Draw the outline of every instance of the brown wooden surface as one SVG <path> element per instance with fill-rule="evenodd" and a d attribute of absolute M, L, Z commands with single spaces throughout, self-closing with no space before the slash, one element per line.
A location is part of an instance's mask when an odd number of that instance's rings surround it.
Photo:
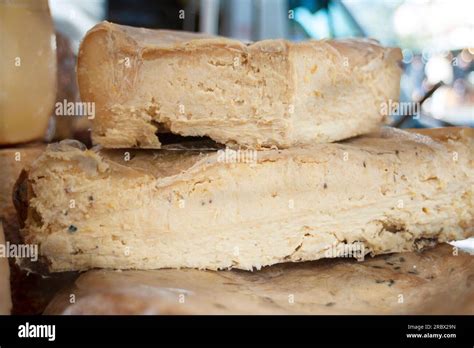
<path fill-rule="evenodd" d="M 474 257 L 461 251 L 458 256 L 453 255 L 453 246 L 441 245 L 421 253 L 402 253 L 369 258 L 362 262 L 347 259 L 329 260 L 271 266 L 255 272 L 237 271 L 163 270 L 149 271 L 125 271 L 121 272 L 104 270 L 90 271 L 81 275 L 74 284 L 56 296 L 46 310 L 46 314 L 406 314 L 452 314 L 474 314 Z M 403 303 L 399 302 L 403 295 Z"/>

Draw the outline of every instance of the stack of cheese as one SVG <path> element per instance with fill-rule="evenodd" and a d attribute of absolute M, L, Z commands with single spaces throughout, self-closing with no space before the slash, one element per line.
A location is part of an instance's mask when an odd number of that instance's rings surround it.
<path fill-rule="evenodd" d="M 474 196 L 473 161 L 473 132 L 468 129 L 440 129 L 420 133 L 378 128 L 386 121 L 382 106 L 398 100 L 400 76 L 400 49 L 382 48 L 375 42 L 366 40 L 289 42 L 282 40 L 268 40 L 247 45 L 234 40 L 188 33 L 132 28 L 104 22 L 91 29 L 81 45 L 77 70 L 82 102 L 94 103 L 96 113 L 93 125 L 93 142 L 102 146 L 88 150 L 78 142 L 68 141 L 51 145 L 17 181 L 16 205 L 25 224 L 22 231 L 25 241 L 38 244 L 52 271 L 83 270 L 97 267 L 120 269 L 192 268 L 215 269 L 237 268 L 249 270 L 277 263 L 343 256 L 355 251 L 358 256 L 417 250 L 425 246 L 473 235 Z M 205 136 L 234 150 L 218 150 L 219 146 L 202 148 L 195 142 L 165 145 L 166 133 L 187 136 Z"/>

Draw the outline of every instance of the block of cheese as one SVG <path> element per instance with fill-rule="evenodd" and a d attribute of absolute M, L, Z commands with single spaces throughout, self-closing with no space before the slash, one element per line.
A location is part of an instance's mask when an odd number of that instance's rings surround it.
<path fill-rule="evenodd" d="M 184 267 L 210 269 L 238 268 L 248 270 L 281 262 L 312 260 L 349 254 L 359 258 L 368 253 L 377 254 L 415 250 L 434 243 L 466 238 L 474 233 L 473 221 L 474 209 L 473 129 L 437 129 L 423 135 L 388 128 L 375 135 L 360 137 L 341 143 L 319 144 L 301 148 L 261 151 L 248 154 L 231 150 L 201 151 L 191 147 L 186 151 L 166 150 L 86 150 L 79 142 L 67 141 L 51 145 L 17 181 L 16 206 L 26 226 L 22 231 L 26 242 L 40 244 L 40 253 L 47 259 L 51 271 L 82 270 L 92 268 L 137 269 L 174 268 Z"/>
<path fill-rule="evenodd" d="M 398 253 L 372 258 L 364 262 L 345 260 L 324 260 L 294 264 L 288 263 L 267 267 L 258 272 L 247 272 L 225 271 L 217 272 L 187 269 L 173 270 L 124 271 L 96 270 L 84 273 L 71 285 L 64 288 L 46 308 L 45 314 L 76 314 L 103 315 L 126 314 L 130 315 L 151 314 L 376 314 L 472 314 L 474 310 L 474 289 L 471 282 L 474 277 L 474 257 L 445 244 L 422 253 Z M 70 302 L 71 294 L 75 295 L 75 304 Z M 399 300 L 403 294 L 403 303 Z"/>
<path fill-rule="evenodd" d="M 16 0 L 16 1 L 0 1 L 0 110 L 0 145 L 21 143 L 44 138 L 48 127 L 48 123 L 53 110 L 56 92 L 56 45 L 53 24 L 49 9 L 47 0 Z"/>
<path fill-rule="evenodd" d="M 191 33 L 135 28 L 103 22 L 91 29 L 83 40 L 79 51 L 77 72 L 82 101 L 95 103 L 95 118 L 93 124 L 93 141 L 109 148 L 160 148 L 159 132 L 170 132 L 185 136 L 208 136 L 217 142 L 255 148 L 276 146 L 283 148 L 298 145 L 336 141 L 369 132 L 385 120 L 382 104 L 398 100 L 401 69 L 398 64 L 401 57 L 400 48 L 383 48 L 374 40 L 309 41 L 294 43 L 283 40 L 267 40 L 250 44 L 230 39 Z"/>
<path fill-rule="evenodd" d="M 0 254 L 0 315 L 10 314 L 12 306 L 11 298 L 10 285 L 10 275 L 8 259 L 3 251 L 5 250 L 5 241 L 2 222 L 0 220 L 0 250 L 2 251 Z"/>

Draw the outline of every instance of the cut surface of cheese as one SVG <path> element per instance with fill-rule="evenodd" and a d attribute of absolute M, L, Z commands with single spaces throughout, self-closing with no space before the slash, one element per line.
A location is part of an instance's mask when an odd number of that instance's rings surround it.
<path fill-rule="evenodd" d="M 37 315 L 42 313 L 45 307 L 54 295 L 57 290 L 61 288 L 68 279 L 73 276 L 59 273 L 45 277 L 39 274 L 32 273 L 31 271 L 37 262 L 28 263 L 29 259 L 25 258 L 18 258 L 8 257 L 10 268 L 10 281 L 12 310 L 12 314 L 17 315 Z M 43 144 L 31 144 L 27 146 L 0 149 L 0 166 L 1 170 L 0 191 L 0 219 L 3 223 L 5 238 L 9 243 L 18 245 L 23 243 L 19 233 L 20 225 L 13 204 L 12 197 L 13 189 L 15 182 L 23 169 L 29 166 L 47 147 Z"/>
<path fill-rule="evenodd" d="M 31 164 L 45 149 L 47 145 L 41 144 L 30 144 L 32 145 L 12 148 L 4 148 L 0 149 L 0 166 L 1 170 L 0 189 L 0 220 L 2 220 L 6 238 L 9 242 L 20 243 L 19 232 L 19 226 L 17 216 L 12 198 L 14 184 L 23 169 Z"/>
<path fill-rule="evenodd" d="M 342 143 L 318 144 L 304 148 L 258 151 L 254 160 L 237 161 L 238 156 L 226 156 L 223 151 L 130 150 L 87 150 L 74 141 L 50 145 L 28 171 L 23 172 L 16 185 L 16 206 L 27 225 L 22 231 L 26 242 L 40 244 L 40 253 L 48 259 L 50 269 L 54 271 L 87 269 L 97 267 L 123 269 L 142 269 L 184 267 L 213 269 L 236 268 L 249 270 L 276 263 L 308 260 L 345 255 L 360 257 L 368 253 L 377 254 L 415 250 L 440 242 L 466 238 L 473 234 L 473 129 L 446 129 L 430 130 L 427 135 L 387 129 L 381 133 L 357 138 Z"/>

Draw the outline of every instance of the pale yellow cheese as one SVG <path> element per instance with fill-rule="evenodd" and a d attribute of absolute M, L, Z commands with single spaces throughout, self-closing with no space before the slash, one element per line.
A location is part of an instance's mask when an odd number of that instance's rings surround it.
<path fill-rule="evenodd" d="M 4 148 L 0 149 L 0 166 L 1 170 L 0 191 L 0 218 L 3 222 L 6 238 L 8 240 L 16 243 L 19 242 L 19 225 L 12 199 L 13 189 L 14 185 L 22 170 L 28 166 L 43 152 L 46 147 L 44 144 L 31 144 L 33 145 L 11 148 Z"/>
<path fill-rule="evenodd" d="M 53 106 L 56 95 L 56 45 L 52 21 L 49 10 L 47 0 L 20 0 L 16 1 L 0 1 L 0 144 L 13 144 L 31 141 L 45 137 L 49 119 L 53 111 Z"/>
<path fill-rule="evenodd" d="M 22 232 L 27 242 L 40 245 L 40 251 L 53 271 L 82 270 L 96 267 L 126 269 L 178 268 L 185 267 L 213 269 L 236 268 L 249 270 L 272 264 L 337 257 L 349 247 L 353 256 L 417 250 L 427 245 L 468 237 L 474 233 L 474 176 L 473 131 L 469 129 L 444 129 L 428 131 L 425 135 L 389 129 L 379 134 L 359 137 L 342 143 L 319 144 L 291 149 L 261 151 L 249 156 L 226 156 L 221 152 L 190 149 L 186 151 L 167 150 L 88 150 L 73 142 L 50 145 L 18 183 L 17 206 L 26 218 L 26 225 Z"/>
<path fill-rule="evenodd" d="M 283 40 L 266 40 L 247 45 L 236 40 L 183 32 L 135 28 L 103 22 L 91 29 L 83 40 L 79 51 L 77 72 L 81 97 L 84 102 L 95 103 L 92 138 L 95 143 L 112 148 L 138 147 L 143 148 L 159 148 L 161 144 L 157 132 L 170 132 L 185 136 L 208 136 L 217 142 L 255 148 L 276 146 L 284 148 L 298 145 L 331 142 L 366 133 L 376 128 L 386 120 L 382 104 L 398 100 L 401 70 L 398 64 L 401 57 L 400 48 L 383 48 L 375 40 L 308 41 L 294 43 Z"/>

